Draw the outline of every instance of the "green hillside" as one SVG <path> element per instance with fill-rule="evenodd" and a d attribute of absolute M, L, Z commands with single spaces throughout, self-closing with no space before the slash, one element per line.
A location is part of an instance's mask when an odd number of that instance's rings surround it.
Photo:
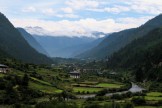
<path fill-rule="evenodd" d="M 18 31 L 10 22 L 3 14 L 0 14 L 0 49 L 7 54 L 12 56 L 13 58 L 24 61 L 24 62 L 40 64 L 45 64 L 52 63 L 51 59 L 50 59 L 44 55 L 39 53 L 29 45 L 26 41 L 21 35 Z"/>
<path fill-rule="evenodd" d="M 162 81 L 162 59 L 162 28 L 158 28 L 148 33 L 148 34 L 141 38 L 135 40 L 131 43 L 126 46 L 126 47 L 115 53 L 114 53 L 112 57 L 110 57 L 108 64 L 110 68 L 118 68 L 131 69 L 135 70 L 136 74 L 136 76 L 141 77 L 137 79 L 142 81 L 146 79 L 149 80 L 155 80 Z"/>
<path fill-rule="evenodd" d="M 99 45 L 88 51 L 82 54 L 78 55 L 79 58 L 83 58 L 100 59 L 107 57 L 105 56 L 110 56 L 115 52 L 119 50 L 124 47 L 135 39 L 137 39 L 145 35 L 150 31 L 154 29 L 162 26 L 162 15 L 160 15 L 150 20 L 143 25 L 137 28 L 136 28 L 125 30 L 119 32 L 113 33 L 103 40 Z"/>

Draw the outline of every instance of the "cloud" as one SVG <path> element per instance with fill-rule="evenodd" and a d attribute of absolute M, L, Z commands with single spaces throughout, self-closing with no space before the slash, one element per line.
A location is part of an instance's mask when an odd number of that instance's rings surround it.
<path fill-rule="evenodd" d="M 162 0 L 155 0 L 157 1 L 153 0 L 118 0 L 112 1 L 114 0 L 110 0 L 108 1 L 103 3 L 99 3 L 99 6 L 88 8 L 86 10 L 97 12 L 104 12 L 113 13 L 111 14 L 115 13 L 115 14 L 127 12 L 133 12 L 137 14 L 149 14 L 156 15 L 162 13 Z"/>
<path fill-rule="evenodd" d="M 79 16 L 74 14 L 58 14 L 55 16 L 62 18 L 79 18 Z"/>
<path fill-rule="evenodd" d="M 73 9 L 69 7 L 65 7 L 67 8 L 62 8 L 61 10 L 66 13 L 73 13 Z"/>
<path fill-rule="evenodd" d="M 36 12 L 36 8 L 31 6 L 26 8 L 25 8 L 21 11 L 24 12 Z"/>
<path fill-rule="evenodd" d="M 20 27 L 32 26 L 30 25 L 34 26 L 32 27 L 38 26 L 43 28 L 47 30 L 51 35 L 56 36 L 91 36 L 91 33 L 94 31 L 98 31 L 106 33 L 116 32 L 121 30 L 131 28 L 140 26 L 142 24 L 152 17 L 147 17 L 133 18 L 130 17 L 126 18 L 120 18 L 115 20 L 113 19 L 98 20 L 91 18 L 82 19 L 75 21 L 62 20 L 60 21 L 49 21 L 30 19 L 13 19 L 12 22 L 15 26 Z"/>
<path fill-rule="evenodd" d="M 104 12 L 111 13 L 115 14 L 123 12 L 127 12 L 131 10 L 127 7 L 123 6 L 116 5 L 112 7 L 99 8 L 95 8 L 89 9 L 86 10 L 97 12 Z"/>
<path fill-rule="evenodd" d="M 93 0 L 69 0 L 65 2 L 65 4 L 74 9 L 78 9 L 76 10 L 80 9 L 91 8 L 97 8 L 99 6 L 100 2 Z"/>
<path fill-rule="evenodd" d="M 44 14 L 52 16 L 56 14 L 58 12 L 55 11 L 51 8 L 46 8 L 48 9 L 43 9 L 42 12 Z"/>
<path fill-rule="evenodd" d="M 48 0 L 10 0 L 12 1 L 7 0 L 3 1 L 4 0 L 0 0 L 0 8 L 3 13 L 10 19 L 12 19 L 13 24 L 16 26 L 22 27 L 31 26 L 39 26 L 46 29 L 50 32 L 55 35 L 69 35 L 67 36 L 74 35 L 79 35 L 77 36 L 84 35 L 90 35 L 92 31 L 99 31 L 107 33 L 114 32 L 129 28 L 136 27 L 142 24 L 148 20 L 149 19 L 157 15 L 162 12 L 162 0 L 52 0 L 54 1 Z"/>
<path fill-rule="evenodd" d="M 160 14 L 162 11 L 162 1 L 160 0 L 155 0 L 157 1 L 153 0 L 137 0 L 135 1 L 131 0 L 129 7 L 133 11 L 140 13 L 155 14 Z"/>

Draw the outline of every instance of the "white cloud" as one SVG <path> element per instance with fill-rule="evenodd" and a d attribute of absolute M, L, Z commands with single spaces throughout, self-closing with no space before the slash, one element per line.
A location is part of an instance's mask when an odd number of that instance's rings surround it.
<path fill-rule="evenodd" d="M 153 0 L 137 0 L 135 1 L 131 0 L 130 5 L 129 4 L 131 10 L 139 13 L 156 14 L 154 15 L 156 15 L 161 13 L 162 11 L 162 1 L 160 0 L 155 0 L 157 1 Z"/>
<path fill-rule="evenodd" d="M 36 12 L 36 8 L 31 6 L 26 8 L 25 8 L 21 11 L 26 12 Z"/>
<path fill-rule="evenodd" d="M 79 9 L 92 8 L 97 8 L 98 7 L 100 3 L 98 1 L 92 0 L 69 0 L 65 2 L 68 6 L 74 9 Z"/>
<path fill-rule="evenodd" d="M 121 6 L 117 5 L 119 6 L 115 6 L 112 8 L 104 8 L 104 11 L 107 12 L 114 13 L 118 13 L 130 11 L 130 9 L 129 8 L 124 6 Z"/>
<path fill-rule="evenodd" d="M 130 18 L 132 17 L 128 18 L 130 17 L 126 18 L 120 18 L 116 20 L 112 19 L 98 20 L 91 18 L 81 19 L 77 21 L 70 21 L 66 20 L 58 21 L 46 21 L 42 20 L 26 19 L 13 19 L 12 21 L 15 26 L 19 27 L 34 26 L 32 27 L 37 26 L 47 29 L 47 30 L 51 32 L 49 33 L 55 36 L 60 36 L 64 35 L 69 36 L 91 36 L 91 33 L 94 31 L 98 31 L 106 33 L 116 32 L 121 30 L 139 26 L 145 22 L 152 17 Z"/>
<path fill-rule="evenodd" d="M 73 9 L 69 7 L 65 7 L 67 8 L 62 8 L 61 10 L 66 13 L 73 13 Z"/>
<path fill-rule="evenodd" d="M 67 14 L 58 14 L 55 16 L 62 18 L 79 18 L 79 16 L 74 14 L 69 14 L 71 13 Z"/>
<path fill-rule="evenodd" d="M 129 10 L 131 9 L 125 6 L 115 5 L 111 7 L 95 8 L 90 8 L 86 10 L 97 12 L 105 12 L 117 14 L 118 13 L 131 11 Z"/>
<path fill-rule="evenodd" d="M 42 12 L 44 14 L 52 16 L 56 14 L 58 12 L 55 11 L 51 8 L 46 8 L 48 9 L 43 9 Z"/>
<path fill-rule="evenodd" d="M 118 14 L 116 13 L 132 12 L 143 14 L 149 14 L 156 15 L 162 13 L 162 0 L 135 0 L 110 0 L 106 2 L 103 2 L 106 4 L 100 3 L 99 2 L 99 6 L 98 6 L 94 8 L 95 7 L 90 7 L 85 10 L 87 10 L 97 12 L 104 12 L 113 13 Z"/>

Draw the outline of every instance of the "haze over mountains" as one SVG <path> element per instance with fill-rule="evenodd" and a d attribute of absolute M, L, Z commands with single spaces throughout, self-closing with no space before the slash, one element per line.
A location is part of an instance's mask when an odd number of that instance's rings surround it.
<path fill-rule="evenodd" d="M 92 32 L 91 36 L 57 36 L 53 33 L 46 30 L 40 27 L 25 27 L 26 31 L 30 32 L 32 35 L 42 46 L 48 53 L 51 57 L 59 57 L 68 58 L 72 58 L 79 54 L 84 52 L 94 47 L 99 44 L 106 34 L 105 34 L 101 32 Z"/>
<path fill-rule="evenodd" d="M 99 43 L 101 39 L 97 39 L 97 40 L 93 38 L 85 37 L 60 37 L 44 36 L 37 36 L 35 35 L 34 37 L 45 49 L 49 54 L 52 57 L 66 57 L 64 58 L 74 57 L 74 55 L 78 54 L 87 50 L 93 47 Z"/>

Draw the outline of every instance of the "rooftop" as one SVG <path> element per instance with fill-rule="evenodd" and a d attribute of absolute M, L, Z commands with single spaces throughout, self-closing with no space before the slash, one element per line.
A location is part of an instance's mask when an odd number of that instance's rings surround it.
<path fill-rule="evenodd" d="M 9 67 L 3 64 L 0 64 L 0 67 Z"/>
<path fill-rule="evenodd" d="M 80 74 L 80 72 L 78 71 L 73 71 L 68 73 L 72 74 Z"/>

